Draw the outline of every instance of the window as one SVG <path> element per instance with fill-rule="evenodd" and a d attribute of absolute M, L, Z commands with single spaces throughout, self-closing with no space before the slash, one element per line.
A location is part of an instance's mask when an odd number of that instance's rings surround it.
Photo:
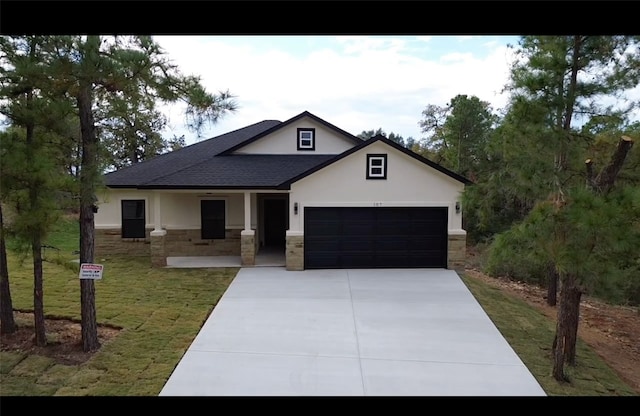
<path fill-rule="evenodd" d="M 201 239 L 225 239 L 225 200 L 201 200 Z"/>
<path fill-rule="evenodd" d="M 298 135 L 297 142 L 297 150 L 315 150 L 315 129 L 311 128 L 297 128 Z"/>
<path fill-rule="evenodd" d="M 387 154 L 367 154 L 367 179 L 387 179 Z"/>
<path fill-rule="evenodd" d="M 146 238 L 145 224 L 146 222 L 145 215 L 145 200 L 122 200 L 121 205 L 122 219 L 121 234 L 122 238 Z"/>

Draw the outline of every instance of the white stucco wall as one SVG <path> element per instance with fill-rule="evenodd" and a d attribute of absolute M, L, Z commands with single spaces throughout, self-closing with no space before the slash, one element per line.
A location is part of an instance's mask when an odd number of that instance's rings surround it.
<path fill-rule="evenodd" d="M 376 142 L 292 184 L 290 194 L 290 232 L 292 234 L 304 232 L 304 207 L 359 206 L 365 207 L 376 206 L 448 206 L 448 229 L 450 233 L 462 233 L 462 214 L 455 213 L 455 202 L 459 201 L 464 184 L 432 168 L 381 142 Z M 387 180 L 366 180 L 366 155 L 370 153 L 387 154 Z M 298 214 L 294 215 L 293 208 L 295 201 L 299 204 Z"/>
<path fill-rule="evenodd" d="M 146 226 L 152 229 L 155 225 L 155 211 L 154 206 L 156 194 L 160 196 L 161 209 L 160 214 L 163 229 L 200 229 L 201 225 L 200 204 L 201 199 L 224 199 L 226 203 L 226 222 L 227 228 L 244 228 L 244 193 L 213 193 L 209 195 L 203 192 L 183 192 L 124 190 L 106 190 L 99 193 L 98 198 L 99 209 L 95 216 L 95 226 L 100 229 L 121 228 L 121 199 L 145 199 Z M 251 193 L 251 217 L 252 229 L 257 225 L 257 212 L 256 193 Z"/>
<path fill-rule="evenodd" d="M 297 121 L 251 143 L 241 148 L 234 152 L 236 154 L 339 154 L 356 145 L 350 140 L 310 118 L 304 117 Z M 297 150 L 297 128 L 315 128 L 315 150 Z"/>
<path fill-rule="evenodd" d="M 153 210 L 151 206 L 153 199 L 152 193 L 147 191 L 131 190 L 102 190 L 97 193 L 98 203 L 98 211 L 94 216 L 95 228 L 101 229 L 110 228 L 121 228 L 121 200 L 126 199 L 141 199 L 145 200 L 145 209 L 146 227 L 153 227 Z"/>

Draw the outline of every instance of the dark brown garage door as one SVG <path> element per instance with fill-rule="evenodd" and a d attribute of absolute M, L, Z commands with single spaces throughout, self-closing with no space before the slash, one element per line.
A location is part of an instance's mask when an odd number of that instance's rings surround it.
<path fill-rule="evenodd" d="M 305 269 L 340 268 L 445 268 L 447 260 L 447 207 L 304 207 L 304 234 Z"/>

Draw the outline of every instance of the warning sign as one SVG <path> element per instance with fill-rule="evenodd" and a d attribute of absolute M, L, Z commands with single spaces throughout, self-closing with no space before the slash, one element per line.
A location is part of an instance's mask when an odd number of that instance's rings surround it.
<path fill-rule="evenodd" d="M 81 263 L 80 267 L 79 279 L 101 279 L 103 271 L 103 265 L 99 264 Z"/>

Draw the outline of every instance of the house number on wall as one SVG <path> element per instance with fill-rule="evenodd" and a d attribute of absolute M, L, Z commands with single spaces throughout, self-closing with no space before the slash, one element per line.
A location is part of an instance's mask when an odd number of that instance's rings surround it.
<path fill-rule="evenodd" d="M 373 206 L 376 207 L 380 207 L 384 204 L 381 202 L 373 202 Z"/>

